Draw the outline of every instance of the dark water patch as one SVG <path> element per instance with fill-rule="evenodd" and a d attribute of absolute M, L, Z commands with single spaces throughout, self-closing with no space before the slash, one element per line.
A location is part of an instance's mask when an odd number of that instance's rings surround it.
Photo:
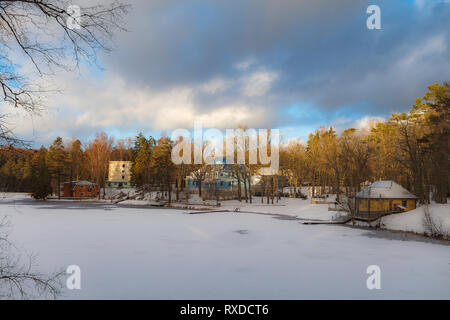
<path fill-rule="evenodd" d="M 388 230 L 382 230 L 378 229 L 376 230 L 372 230 L 364 233 L 361 235 L 370 238 L 374 238 L 391 240 L 404 241 L 412 241 L 437 244 L 443 245 L 450 246 L 450 241 L 441 239 L 432 238 L 427 236 L 416 234 L 409 232 L 396 231 Z"/>

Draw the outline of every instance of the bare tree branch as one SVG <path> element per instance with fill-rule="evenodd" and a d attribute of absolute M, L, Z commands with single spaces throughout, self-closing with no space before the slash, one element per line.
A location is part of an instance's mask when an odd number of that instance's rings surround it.
<path fill-rule="evenodd" d="M 97 53 L 111 51 L 110 43 L 116 31 L 125 31 L 123 24 L 123 18 L 130 6 L 116 1 L 106 4 L 102 4 L 90 6 L 80 6 L 80 16 L 75 28 L 68 24 L 69 19 L 73 19 L 68 9 L 72 3 L 67 0 L 0 0 L 0 97 L 6 104 L 29 112 L 38 113 L 46 107 L 42 101 L 42 96 L 49 91 L 40 85 L 38 79 L 53 75 L 56 69 L 60 69 L 68 71 L 78 69 L 82 62 L 97 63 Z M 17 138 L 11 137 L 11 131 L 4 122 L 0 134 L 0 143 L 4 142 L 15 143 Z M 27 73 L 22 69 L 23 57 L 34 66 L 35 77 Z"/>

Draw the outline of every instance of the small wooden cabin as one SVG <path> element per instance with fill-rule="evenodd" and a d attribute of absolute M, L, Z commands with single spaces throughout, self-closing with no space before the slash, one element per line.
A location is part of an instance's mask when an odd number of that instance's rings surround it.
<path fill-rule="evenodd" d="M 393 181 L 376 181 L 356 194 L 356 202 L 357 214 L 360 216 L 380 216 L 386 214 L 405 212 L 416 209 L 416 203 L 417 197 L 401 186 Z"/>
<path fill-rule="evenodd" d="M 99 185 L 88 181 L 73 181 L 71 182 L 66 182 L 61 184 L 61 192 L 63 197 L 84 198 L 93 198 L 98 196 L 100 190 Z"/>

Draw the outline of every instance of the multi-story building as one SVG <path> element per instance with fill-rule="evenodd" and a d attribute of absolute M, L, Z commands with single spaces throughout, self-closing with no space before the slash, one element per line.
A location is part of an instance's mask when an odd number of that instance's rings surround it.
<path fill-rule="evenodd" d="M 130 184 L 131 178 L 131 171 L 132 161 L 109 161 L 109 167 L 108 180 L 106 184 L 107 187 L 122 187 L 126 188 L 128 187 L 132 187 L 131 182 Z"/>

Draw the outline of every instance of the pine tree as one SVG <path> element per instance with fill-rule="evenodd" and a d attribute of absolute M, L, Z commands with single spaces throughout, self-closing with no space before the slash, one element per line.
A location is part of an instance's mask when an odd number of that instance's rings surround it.
<path fill-rule="evenodd" d="M 134 147 L 133 149 L 134 153 L 131 171 L 131 182 L 138 187 L 150 184 L 151 180 L 152 172 L 152 154 L 155 141 L 151 136 L 148 140 L 140 133 L 136 138 Z"/>
<path fill-rule="evenodd" d="M 429 180 L 427 184 L 429 184 L 434 188 L 433 196 L 435 201 L 439 203 L 447 203 L 447 197 L 450 191 L 450 95 L 450 84 L 446 83 L 443 85 L 435 84 L 428 86 L 428 91 L 423 98 L 417 100 L 411 111 L 411 114 L 418 117 L 421 121 L 424 128 L 423 136 L 418 139 L 418 143 L 422 145 L 426 153 L 427 168 L 429 172 L 427 176 Z"/>
<path fill-rule="evenodd" d="M 176 171 L 177 169 L 171 158 L 173 143 L 169 138 L 164 137 L 159 139 L 156 146 L 154 147 L 152 155 L 152 177 L 153 183 L 158 184 L 161 190 L 166 190 L 168 193 L 168 204 L 170 205 L 171 201 L 172 183 L 174 182 L 176 175 Z"/>
<path fill-rule="evenodd" d="M 67 155 L 63 147 L 63 143 L 62 138 L 58 137 L 50 147 L 47 156 L 47 163 L 48 167 L 53 179 L 57 183 L 56 187 L 58 198 L 59 200 L 61 196 L 60 187 L 61 182 L 65 175 L 65 171 L 67 163 Z"/>
<path fill-rule="evenodd" d="M 46 161 L 47 155 L 47 150 L 42 146 L 38 153 L 33 157 L 31 169 L 32 183 L 32 197 L 36 199 L 41 199 L 45 200 L 48 195 L 52 193 L 51 182 L 51 178 L 50 173 L 48 169 Z"/>

